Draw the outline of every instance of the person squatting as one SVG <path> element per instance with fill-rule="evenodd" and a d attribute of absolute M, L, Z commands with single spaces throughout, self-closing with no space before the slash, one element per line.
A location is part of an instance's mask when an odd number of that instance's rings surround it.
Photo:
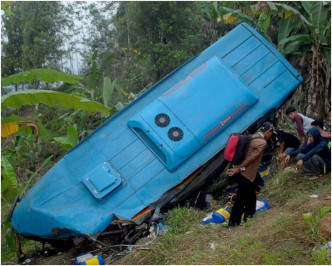
<path fill-rule="evenodd" d="M 302 170 L 309 180 L 314 180 L 331 171 L 331 133 L 326 131 L 322 120 L 314 120 L 303 115 L 297 112 L 294 107 L 288 107 L 285 114 L 295 123 L 299 138 L 291 134 L 280 129 L 275 129 L 271 122 L 265 122 L 257 133 L 252 136 L 246 150 L 243 161 L 238 165 L 234 165 L 226 171 L 226 174 L 238 182 L 238 188 L 236 193 L 232 195 L 233 205 L 228 226 L 236 226 L 241 224 L 241 217 L 245 222 L 256 213 L 256 198 L 257 188 L 262 186 L 262 179 L 258 171 L 267 143 L 270 139 L 274 147 L 279 149 L 278 157 L 280 164 L 280 169 L 283 170 L 293 156 L 298 160 L 295 166 L 295 170 Z"/>

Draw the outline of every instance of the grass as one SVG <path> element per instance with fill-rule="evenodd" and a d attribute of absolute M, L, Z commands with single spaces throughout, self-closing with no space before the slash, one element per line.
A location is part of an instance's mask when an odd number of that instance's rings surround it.
<path fill-rule="evenodd" d="M 331 259 L 328 250 L 324 247 L 326 242 L 319 233 L 319 226 L 321 214 L 326 207 L 331 205 L 330 201 L 325 198 L 331 195 L 331 184 L 330 175 L 314 181 L 307 181 L 302 174 L 289 171 L 284 171 L 276 174 L 267 180 L 264 188 L 258 198 L 267 200 L 271 208 L 269 210 L 260 212 L 242 226 L 230 229 L 222 224 L 213 224 L 203 225 L 199 223 L 208 213 L 191 207 L 177 207 L 167 213 L 167 218 L 164 222 L 170 227 L 165 236 L 159 237 L 151 244 L 142 249 L 136 248 L 128 255 L 118 260 L 106 261 L 106 264 L 131 265 L 230 265 L 305 265 L 309 264 L 330 265 Z M 42 260 L 42 264 L 66 264 L 80 252 L 69 250 L 68 252 Z M 29 254 L 41 249 L 34 241 L 23 240 L 22 247 L 24 253 Z M 15 253 L 5 250 L 4 239 L 4 234 L 2 234 L 2 261 L 16 261 Z M 220 195 L 219 201 L 213 211 L 225 206 L 226 195 Z M 302 214 L 312 213 L 312 218 L 309 223 Z M 10 206 L 5 206 L 2 210 L 2 219 L 4 219 L 4 214 Z M 318 195 L 318 198 L 309 197 L 314 194 Z M 150 241 L 148 238 L 140 241 Z"/>
<path fill-rule="evenodd" d="M 206 212 L 187 207 L 175 208 L 169 212 L 166 222 L 170 228 L 165 236 L 159 237 L 150 245 L 148 250 L 135 250 L 125 257 L 110 263 L 123 265 L 134 264 L 161 264 L 172 265 L 200 264 L 219 265 L 230 264 L 237 265 L 242 264 L 252 265 L 256 264 L 271 265 L 291 264 L 296 265 L 311 264 L 330 265 L 331 261 L 328 251 L 324 246 L 327 241 L 320 236 L 318 232 L 312 232 L 303 217 L 304 213 L 311 212 L 316 218 L 323 206 L 330 206 L 330 201 L 325 198 L 331 195 L 330 183 L 330 176 L 325 176 L 315 181 L 309 181 L 304 178 L 303 174 L 290 171 L 283 171 L 268 179 L 264 188 L 258 198 L 262 198 L 267 200 L 271 208 L 266 211 L 262 211 L 244 225 L 230 230 L 221 224 L 200 225 L 200 220 L 205 217 Z M 217 206 L 223 206 L 224 202 L 220 201 Z M 314 194 L 318 195 L 318 198 L 310 198 Z"/>
<path fill-rule="evenodd" d="M 314 264 L 319 265 L 331 264 L 331 261 L 327 259 L 329 255 L 327 249 L 323 247 L 314 250 L 312 254 L 312 259 L 313 257 Z"/>
<path fill-rule="evenodd" d="M 4 201 L 2 201 L 1 206 L 1 261 L 4 262 L 12 262 L 14 263 L 18 261 L 18 257 L 15 248 L 11 249 L 7 243 L 6 238 L 12 236 L 11 242 L 12 240 L 14 243 L 14 234 L 11 235 L 10 232 L 15 233 L 9 228 L 5 228 L 5 225 L 11 205 L 10 205 Z M 21 237 L 21 244 L 22 252 L 25 254 L 30 254 L 36 251 L 37 250 L 41 250 L 42 246 L 43 245 L 39 242 L 38 242 Z"/>

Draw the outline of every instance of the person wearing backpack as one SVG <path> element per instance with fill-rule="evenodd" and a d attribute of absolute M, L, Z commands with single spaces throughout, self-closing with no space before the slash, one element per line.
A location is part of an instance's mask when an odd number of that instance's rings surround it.
<path fill-rule="evenodd" d="M 226 171 L 227 175 L 236 178 L 238 181 L 238 186 L 237 195 L 234 200 L 234 204 L 232 208 L 231 215 L 229 221 L 229 226 L 235 226 L 240 224 L 242 215 L 244 212 L 244 221 L 246 221 L 248 217 L 252 217 L 255 213 L 256 209 L 256 185 L 255 180 L 259 175 L 258 170 L 259 164 L 262 158 L 265 149 L 267 145 L 267 140 L 270 139 L 273 133 L 274 129 L 273 125 L 269 122 L 265 122 L 262 127 L 260 131 L 252 136 L 250 140 L 246 151 L 245 152 L 243 161 L 239 165 L 235 165 L 231 168 Z M 227 143 L 226 146 L 227 149 Z"/>

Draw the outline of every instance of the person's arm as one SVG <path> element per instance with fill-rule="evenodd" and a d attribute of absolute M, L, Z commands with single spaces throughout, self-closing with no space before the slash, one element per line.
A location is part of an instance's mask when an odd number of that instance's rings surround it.
<path fill-rule="evenodd" d="M 300 148 L 287 154 L 285 158 L 285 164 L 289 164 L 288 163 L 291 157 L 298 155 L 299 153 L 303 153 L 304 152 L 306 148 L 308 143 L 304 143 L 301 147 L 300 145 Z"/>
<path fill-rule="evenodd" d="M 300 147 L 300 148 L 294 151 L 288 153 L 287 155 L 291 157 L 298 155 L 299 153 L 303 153 L 305 150 L 308 144 L 309 143 L 305 143 L 301 146 Z"/>
<path fill-rule="evenodd" d="M 254 161 L 263 153 L 265 149 L 267 144 L 266 141 L 262 142 L 256 146 L 255 147 L 249 157 L 248 155 L 243 162 L 237 167 L 241 168 L 243 167 L 245 168 L 247 167 Z"/>
<path fill-rule="evenodd" d="M 283 142 L 280 143 L 279 152 L 279 159 L 280 159 L 284 156 L 283 153 L 285 149 L 285 143 Z"/>
<path fill-rule="evenodd" d="M 232 176 L 236 174 L 240 173 L 240 169 L 238 168 L 231 168 L 227 170 L 226 173 L 228 176 Z"/>
<path fill-rule="evenodd" d="M 294 119 L 294 120 L 296 124 L 298 134 L 302 144 L 305 142 L 306 138 L 303 128 L 303 121 L 301 116 L 300 115 L 296 115 Z"/>
<path fill-rule="evenodd" d="M 318 145 L 314 147 L 306 153 L 305 154 L 301 159 L 301 160 L 305 162 L 306 161 L 312 157 L 314 155 L 325 149 L 327 146 L 327 142 L 325 141 L 321 141 Z"/>
<path fill-rule="evenodd" d="M 324 131 L 321 135 L 323 135 L 321 136 L 327 139 L 331 139 L 331 132 Z"/>
<path fill-rule="evenodd" d="M 252 150 L 251 156 L 247 156 L 243 162 L 240 165 L 227 170 L 226 173 L 228 176 L 232 176 L 237 174 L 240 173 L 240 168 L 244 167 L 245 168 L 258 158 L 257 157 L 261 155 L 264 151 L 266 146 L 266 142 L 262 143 L 257 145 L 253 151 Z"/>

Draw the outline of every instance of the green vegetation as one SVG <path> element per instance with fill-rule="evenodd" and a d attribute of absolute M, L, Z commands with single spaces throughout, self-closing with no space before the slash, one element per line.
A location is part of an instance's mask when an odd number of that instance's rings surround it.
<path fill-rule="evenodd" d="M 149 246 L 148 250 L 141 251 L 137 250 L 122 259 L 112 262 L 112 264 L 140 264 L 144 265 L 157 264 L 207 264 L 211 265 L 230 264 L 236 265 L 240 264 L 253 265 L 259 264 L 270 265 L 287 265 L 316 264 L 330 265 L 331 259 L 325 246 L 327 240 L 322 237 L 319 231 L 320 217 L 330 214 L 330 201 L 325 198 L 331 194 L 330 189 L 331 181 L 329 176 L 325 176 L 318 180 L 314 186 L 312 181 L 305 180 L 302 174 L 285 171 L 268 178 L 259 198 L 268 199 L 271 209 L 256 214 L 254 218 L 242 226 L 230 230 L 227 226 L 220 224 L 201 225 L 200 222 L 207 212 L 187 207 L 179 207 L 172 210 L 168 213 L 166 222 L 170 228 L 165 236 L 159 238 Z M 309 197 L 313 194 L 318 194 L 318 199 Z M 217 209 L 225 204 L 225 202 L 219 202 Z M 309 219 L 307 211 L 311 213 Z"/>
<path fill-rule="evenodd" d="M 16 260 L 14 238 L 10 223 L 7 218 L 13 199 L 27 190 L 68 151 L 104 122 L 172 71 L 229 32 L 239 23 L 246 22 L 256 29 L 278 48 L 304 78 L 304 82 L 285 106 L 292 104 L 301 112 L 311 117 L 324 119 L 330 126 L 331 98 L 330 92 L 331 78 L 331 3 L 322 1 L 302 2 L 227 1 L 201 2 L 190 1 L 142 2 L 102 2 L 2 1 L 1 78 L 1 124 L 31 122 L 35 127 L 17 126 L 14 133 L 3 139 L 1 144 L 2 254 L 2 261 Z M 257 226 L 267 214 L 262 214 L 230 234 L 225 228 L 198 225 L 205 213 L 189 208 L 176 208 L 169 214 L 170 232 L 155 245 L 156 253 L 144 249 L 137 263 L 196 264 L 208 264 L 243 263 L 242 259 L 248 256 L 248 264 L 325 263 L 326 255 L 317 243 L 321 241 L 317 228 L 321 218 L 319 211 L 323 206 L 308 206 L 308 192 L 325 191 L 327 180 L 315 182 L 305 182 L 294 172 L 276 174 L 261 195 L 273 205 L 289 210 L 281 215 L 275 213 L 275 219 L 269 218 L 270 236 L 286 246 L 286 250 L 274 248 L 273 242 L 266 239 L 265 231 L 258 231 Z M 277 113 L 280 128 L 284 128 L 287 124 L 282 107 Z M 29 250 L 35 242 L 23 241 L 23 249 Z M 281 238 L 284 232 L 297 232 L 300 234 Z M 307 222 L 301 216 L 305 213 L 312 213 L 311 218 Z M 310 231 L 305 237 L 299 233 L 299 224 L 303 232 Z M 294 238 L 299 241 L 282 242 L 287 238 Z M 210 242 L 216 243 L 214 250 L 210 248 Z"/>
<path fill-rule="evenodd" d="M 94 112 L 109 113 L 110 109 L 100 103 L 85 99 L 75 95 L 70 95 L 65 93 L 53 91 L 43 90 L 27 90 L 29 91 L 14 92 L 6 95 L 2 97 L 1 102 L 4 107 L 12 107 L 18 109 L 25 105 L 29 105 L 44 104 L 50 107 L 55 107 L 72 108 L 78 110 L 85 110 L 89 112 Z"/>

